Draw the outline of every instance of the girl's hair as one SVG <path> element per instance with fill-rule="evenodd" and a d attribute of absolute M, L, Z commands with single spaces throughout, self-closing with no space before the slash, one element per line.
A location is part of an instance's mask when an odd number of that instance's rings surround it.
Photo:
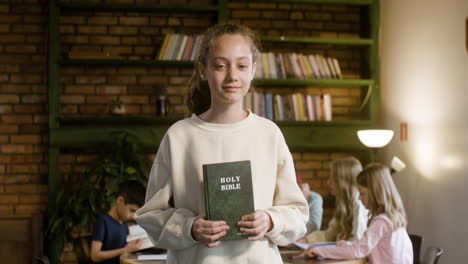
<path fill-rule="evenodd" d="M 337 240 L 348 240 L 352 238 L 353 234 L 353 225 L 354 215 L 354 202 L 358 196 L 358 192 L 356 178 L 358 173 L 362 171 L 362 166 L 359 160 L 354 157 L 346 157 L 332 161 L 331 166 L 331 173 L 330 178 L 336 193 L 336 207 L 334 217 L 337 230 Z"/>
<path fill-rule="evenodd" d="M 208 110 L 211 103 L 211 97 L 209 88 L 207 82 L 201 79 L 201 72 L 202 66 L 206 67 L 209 54 L 214 45 L 216 40 L 220 37 L 227 34 L 236 35 L 241 35 L 249 42 L 252 55 L 252 63 L 256 62 L 259 55 L 259 41 L 257 35 L 249 28 L 245 26 L 236 24 L 218 24 L 209 28 L 205 33 L 199 48 L 196 54 L 194 64 L 195 65 L 193 74 L 188 84 L 188 93 L 186 99 L 189 115 L 193 113 L 200 114 Z"/>
<path fill-rule="evenodd" d="M 392 179 L 389 168 L 384 165 L 376 163 L 368 165 L 358 176 L 357 180 L 359 185 L 368 189 L 369 193 L 368 205 L 371 219 L 379 214 L 386 214 L 393 224 L 393 229 L 395 230 L 400 227 L 406 227 L 407 223 L 406 215 L 403 203 L 398 191 Z"/>

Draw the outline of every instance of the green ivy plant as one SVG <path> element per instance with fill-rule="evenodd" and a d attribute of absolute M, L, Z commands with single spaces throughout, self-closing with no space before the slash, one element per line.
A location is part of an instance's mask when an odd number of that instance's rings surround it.
<path fill-rule="evenodd" d="M 89 236 L 92 225 L 100 214 L 107 212 L 115 198 L 118 185 L 128 180 L 137 180 L 146 186 L 151 162 L 143 150 L 140 141 L 134 136 L 124 132 L 120 132 L 111 135 L 113 140 L 108 143 L 97 146 L 98 154 L 81 175 L 68 176 L 61 185 L 57 194 L 55 208 L 50 208 L 47 235 L 49 241 L 57 241 L 55 248 L 51 249 L 54 256 L 60 256 L 64 246 L 64 241 L 72 242 L 79 259 L 89 255 L 89 248 L 83 245 L 83 237 Z"/>

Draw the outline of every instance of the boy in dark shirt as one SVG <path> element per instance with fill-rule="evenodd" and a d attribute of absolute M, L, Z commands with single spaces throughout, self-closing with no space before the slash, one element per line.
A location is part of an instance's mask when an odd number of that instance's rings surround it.
<path fill-rule="evenodd" d="M 127 243 L 126 238 L 128 234 L 128 226 L 126 222 L 133 219 L 134 213 L 143 205 L 146 191 L 143 185 L 136 181 L 129 181 L 121 184 L 118 191 L 115 201 L 107 214 L 101 215 L 96 221 L 93 232 L 91 247 L 91 261 L 103 264 L 118 264 L 120 255 L 138 250 L 142 242 L 141 238 Z"/>

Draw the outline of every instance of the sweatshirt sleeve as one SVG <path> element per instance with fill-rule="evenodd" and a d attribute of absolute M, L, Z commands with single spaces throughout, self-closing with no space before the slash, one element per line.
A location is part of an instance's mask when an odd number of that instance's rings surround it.
<path fill-rule="evenodd" d="M 171 204 L 172 192 L 171 169 L 166 165 L 168 156 L 167 139 L 162 142 L 152 166 L 146 193 L 145 204 L 136 212 L 135 217 L 136 222 L 145 229 L 154 245 L 163 248 L 177 250 L 187 248 L 198 242 L 191 237 L 191 226 L 196 217 L 192 211 L 182 208 L 174 208 Z"/>
<path fill-rule="evenodd" d="M 354 243 L 350 246 L 334 247 L 316 247 L 315 250 L 316 254 L 320 256 L 325 258 L 336 259 L 350 259 L 363 258 L 369 255 L 371 252 L 377 245 L 384 236 L 392 232 L 392 227 L 390 223 L 382 219 L 375 219 L 365 232 L 362 238 Z"/>
<path fill-rule="evenodd" d="M 306 229 L 306 225 L 309 215 L 307 202 L 296 181 L 294 165 L 292 156 L 280 131 L 279 135 L 277 174 L 273 203 L 272 207 L 266 210 L 271 217 L 273 224 L 273 228 L 266 235 L 272 242 L 280 246 L 289 244 L 304 236 Z"/>

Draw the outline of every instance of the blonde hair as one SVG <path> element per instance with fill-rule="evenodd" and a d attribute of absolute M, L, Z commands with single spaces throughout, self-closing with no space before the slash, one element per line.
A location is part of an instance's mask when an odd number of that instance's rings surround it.
<path fill-rule="evenodd" d="M 188 113 L 190 116 L 193 112 L 198 115 L 208 110 L 211 104 L 211 99 L 210 90 L 206 81 L 202 80 L 201 73 L 202 66 L 206 66 L 209 54 L 214 45 L 216 40 L 220 37 L 227 34 L 243 36 L 249 43 L 252 54 L 252 63 L 256 62 L 259 55 L 259 41 L 257 35 L 249 28 L 245 26 L 237 24 L 219 24 L 211 27 L 205 32 L 204 36 L 196 55 L 194 64 L 195 64 L 194 70 L 191 78 L 188 84 L 188 93 L 186 97 L 186 102 L 188 109 Z"/>
<path fill-rule="evenodd" d="M 359 185 L 368 189 L 369 193 L 368 205 L 370 213 L 371 219 L 380 214 L 386 214 L 393 224 L 393 229 L 395 230 L 400 227 L 406 227 L 407 223 L 406 215 L 403 203 L 398 191 L 392 179 L 389 168 L 384 165 L 376 163 L 368 165 L 358 176 L 357 180 Z"/>
<path fill-rule="evenodd" d="M 354 157 L 346 157 L 332 161 L 331 166 L 331 173 L 330 178 L 336 193 L 336 207 L 334 216 L 337 232 L 337 236 L 336 240 L 348 240 L 352 238 L 353 234 L 353 223 L 354 217 L 359 217 L 354 215 L 354 203 L 358 196 L 358 192 L 356 178 L 358 174 L 362 171 L 362 166 L 359 160 Z"/>

